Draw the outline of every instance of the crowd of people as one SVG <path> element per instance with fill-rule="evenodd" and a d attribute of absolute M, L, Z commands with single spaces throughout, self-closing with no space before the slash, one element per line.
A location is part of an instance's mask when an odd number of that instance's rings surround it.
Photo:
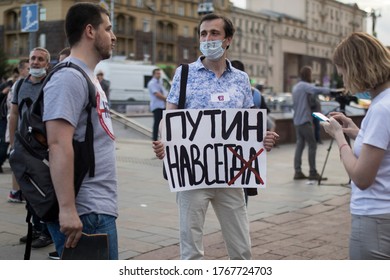
<path fill-rule="evenodd" d="M 82 74 L 72 68 L 64 68 L 54 74 L 44 88 L 44 120 L 47 132 L 51 176 L 59 204 L 59 218 L 53 222 L 44 222 L 33 214 L 33 247 L 40 248 L 54 243 L 56 251 L 50 254 L 54 258 L 59 258 L 65 248 L 76 247 L 83 233 L 106 233 L 109 241 L 109 259 L 118 259 L 118 235 L 116 227 L 118 212 L 117 174 L 115 164 L 115 138 L 109 113 L 109 82 L 105 80 L 103 72 L 94 73 L 95 67 L 101 60 L 110 58 L 116 42 L 108 11 L 99 5 L 88 3 L 79 3 L 72 6 L 66 14 L 65 28 L 69 46 L 58 54 L 59 63 L 71 62 L 83 69 L 95 86 L 97 105 L 97 110 L 92 110 L 95 173 L 85 177 L 76 197 L 73 185 L 73 138 L 85 138 L 85 119 L 87 119 L 88 83 Z M 351 180 L 352 193 L 351 200 L 352 226 L 350 240 L 350 259 L 390 259 L 390 202 L 390 128 L 383 120 L 390 116 L 390 53 L 376 38 L 362 32 L 355 32 L 343 40 L 335 50 L 333 60 L 338 72 L 343 78 L 345 88 L 353 93 L 366 91 L 370 93 L 373 101 L 359 129 L 350 118 L 340 113 L 331 113 L 329 122 L 321 123 L 327 133 L 336 140 L 342 161 Z M 242 62 L 228 59 L 228 50 L 233 41 L 235 28 L 230 18 L 217 14 L 207 14 L 201 18 L 198 26 L 199 48 L 201 55 L 197 60 L 189 64 L 186 87 L 185 109 L 257 109 L 269 110 L 261 92 L 251 85 L 249 77 Z M 256 189 L 239 188 L 203 188 L 176 192 L 179 216 L 180 248 L 181 259 L 204 259 L 203 229 L 209 204 L 211 204 L 219 220 L 229 259 L 252 259 L 251 241 L 247 211 L 247 195 L 256 195 Z M 32 49 L 28 60 L 21 60 L 11 78 L 0 84 L 0 169 L 7 157 L 7 151 L 13 148 L 15 136 L 22 115 L 28 108 L 26 101 L 34 102 L 50 67 L 50 53 L 44 48 L 37 47 Z M 293 88 L 293 120 L 297 139 L 294 161 L 294 179 L 323 180 L 318 173 L 315 162 L 317 143 L 312 114 L 317 94 L 329 94 L 329 88 L 313 85 L 311 67 L 307 65 L 300 70 L 300 80 Z M 183 66 L 179 66 L 174 74 L 172 86 L 169 93 L 160 85 L 161 68 L 154 69 L 148 87 L 151 100 L 150 106 L 154 119 L 152 144 L 157 158 L 163 159 L 166 153 L 164 143 L 160 140 L 163 110 L 178 110 Z M 270 118 L 262 141 L 266 151 L 271 151 L 278 139 L 274 122 Z M 23 196 L 17 182 L 13 179 L 8 202 L 23 202 Z M 302 172 L 302 154 L 306 143 L 308 144 L 309 176 Z M 355 147 L 351 149 L 345 135 L 355 140 Z M 19 241 L 27 241 L 24 235 Z"/>

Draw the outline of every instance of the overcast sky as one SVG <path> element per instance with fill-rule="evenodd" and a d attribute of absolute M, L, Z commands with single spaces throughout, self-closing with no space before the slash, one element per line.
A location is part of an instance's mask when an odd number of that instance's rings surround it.
<path fill-rule="evenodd" d="M 357 3 L 360 9 L 364 10 L 367 12 L 371 12 L 371 9 L 375 9 L 377 15 L 382 15 L 377 18 L 376 25 L 376 30 L 378 38 L 383 43 L 388 46 L 390 46 L 390 0 L 338 0 L 339 2 L 348 3 Z M 245 8 L 246 0 L 229 0 L 239 7 Z M 367 32 L 372 34 L 372 22 L 371 17 L 368 17 L 367 22 Z"/>

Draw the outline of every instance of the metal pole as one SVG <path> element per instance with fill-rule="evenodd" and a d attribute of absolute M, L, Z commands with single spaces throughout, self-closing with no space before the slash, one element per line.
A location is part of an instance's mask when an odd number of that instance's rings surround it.
<path fill-rule="evenodd" d="M 110 13 L 112 28 L 113 26 L 112 30 L 115 31 L 114 28 L 115 24 L 114 26 L 114 6 L 115 0 L 111 0 L 111 5 L 110 10 L 111 10 L 110 12 L 112 13 Z"/>
<path fill-rule="evenodd" d="M 155 8 L 153 8 L 152 23 L 152 29 L 153 27 L 152 33 L 153 31 L 152 36 L 153 36 L 152 39 L 152 64 L 155 65 L 156 63 L 156 30 L 157 29 L 155 16 L 156 12 Z"/>
<path fill-rule="evenodd" d="M 155 15 L 156 17 L 156 8 L 153 3 L 152 5 L 145 4 L 145 5 L 148 9 L 152 11 L 152 21 L 151 25 L 152 39 L 152 48 L 151 59 L 152 65 L 155 65 L 156 63 L 156 28 L 157 30 Z"/>

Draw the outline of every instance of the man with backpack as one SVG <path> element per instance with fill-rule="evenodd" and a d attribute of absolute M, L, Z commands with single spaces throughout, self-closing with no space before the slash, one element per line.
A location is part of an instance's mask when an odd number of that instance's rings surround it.
<path fill-rule="evenodd" d="M 18 66 L 19 75 L 18 79 L 14 84 L 9 93 L 7 97 L 7 101 L 8 113 L 7 117 L 8 121 L 7 124 L 6 139 L 10 142 L 10 131 L 9 127 L 10 123 L 9 119 L 10 119 L 13 95 L 16 90 L 19 90 L 23 80 L 29 76 L 29 60 L 30 59 L 26 58 L 19 61 Z M 18 184 L 13 173 L 12 174 L 12 188 L 8 196 L 8 202 L 13 203 L 22 203 L 24 202 L 19 185 Z"/>
<path fill-rule="evenodd" d="M 15 87 L 15 91 L 13 94 L 9 124 L 10 141 L 11 149 L 13 149 L 14 145 L 15 133 L 18 128 L 18 123 L 20 123 L 20 117 L 29 107 L 36 100 L 50 64 L 50 53 L 44 48 L 37 47 L 32 50 L 29 57 L 30 68 L 28 77 L 24 79 L 19 80 Z M 32 215 L 33 223 L 33 231 L 32 235 L 33 241 L 30 247 L 37 248 L 45 247 L 53 243 L 52 239 L 47 229 L 46 224 L 41 221 L 35 214 Z M 27 240 L 27 236 L 23 236 L 20 240 L 24 244 Z"/>
<path fill-rule="evenodd" d="M 68 11 L 65 21 L 65 29 L 71 53 L 62 63 L 72 63 L 80 67 L 89 77 L 95 86 L 95 96 L 96 106 L 88 115 L 87 108 L 89 102 L 89 83 L 81 72 L 71 67 L 65 67 L 54 73 L 44 88 L 44 107 L 43 120 L 46 126 L 47 142 L 49 148 L 50 172 L 59 206 L 59 214 L 58 221 L 48 223 L 48 227 L 53 237 L 57 252 L 61 255 L 64 248 L 75 248 L 83 233 L 90 234 L 99 233 L 108 234 L 109 254 L 109 259 L 118 259 L 118 247 L 116 221 L 118 215 L 117 196 L 117 181 L 115 151 L 115 138 L 113 132 L 107 97 L 94 75 L 94 69 L 98 62 L 111 56 L 117 38 L 113 33 L 108 11 L 97 4 L 83 2 L 73 5 Z M 80 188 L 76 197 L 74 187 L 74 162 L 74 148 L 72 144 L 74 140 L 81 141 L 86 137 L 86 124 L 90 117 L 93 129 L 94 171 L 94 176 L 87 174 L 82 181 Z"/>

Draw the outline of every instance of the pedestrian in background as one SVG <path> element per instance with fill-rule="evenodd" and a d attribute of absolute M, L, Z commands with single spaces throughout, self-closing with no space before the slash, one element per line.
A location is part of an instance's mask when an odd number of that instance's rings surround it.
<path fill-rule="evenodd" d="M 99 70 L 96 74 L 96 76 L 99 82 L 101 87 L 105 93 L 108 101 L 110 104 L 110 81 L 106 80 L 104 77 L 104 72 L 101 70 Z"/>
<path fill-rule="evenodd" d="M 13 75 L 4 82 L 5 83 L 0 84 L 0 173 L 3 173 L 3 167 L 2 167 L 4 163 L 7 159 L 8 155 L 9 139 L 7 139 L 8 115 L 8 111 L 7 100 L 10 93 L 13 85 L 18 78 L 19 72 L 17 68 L 14 68 L 12 74 Z"/>
<path fill-rule="evenodd" d="M 338 72 L 342 76 L 345 88 L 352 93 L 369 92 L 372 98 L 371 104 L 363 120 L 359 129 L 350 118 L 341 113 L 331 113 L 330 121 L 321 123 L 328 134 L 334 138 L 338 146 L 341 160 L 351 180 L 351 196 L 350 209 L 352 216 L 351 232 L 349 246 L 350 259 L 370 260 L 375 259 L 390 259 L 390 127 L 388 121 L 390 117 L 390 54 L 388 49 L 374 37 L 366 33 L 356 31 L 343 40 L 336 48 L 333 56 L 333 60 Z M 355 140 L 353 150 L 347 143 L 344 133 Z"/>
<path fill-rule="evenodd" d="M 24 79 L 28 77 L 29 73 L 29 59 L 21 59 L 18 65 L 19 76 L 17 81 L 14 84 L 12 88 L 7 97 L 7 106 L 8 110 L 7 119 L 8 119 L 7 126 L 6 138 L 9 143 L 10 141 L 10 119 L 12 103 L 14 93 L 18 87 L 18 84 L 23 82 Z M 8 196 L 8 202 L 15 203 L 22 203 L 24 200 L 20 188 L 11 169 L 12 175 L 12 188 Z"/>
<path fill-rule="evenodd" d="M 312 119 L 312 106 L 316 94 L 329 94 L 331 89 L 323 87 L 318 87 L 312 84 L 312 68 L 309 66 L 305 66 L 301 68 L 300 73 L 301 80 L 292 88 L 293 106 L 294 111 L 293 118 L 296 134 L 296 146 L 294 158 L 294 168 L 295 172 L 294 176 L 294 180 L 306 179 L 319 181 L 320 177 L 316 168 L 316 157 L 317 143 L 315 137 Z M 309 176 L 307 177 L 302 171 L 302 155 L 306 142 L 308 146 Z M 322 182 L 328 178 L 321 178 Z"/>
<path fill-rule="evenodd" d="M 19 126 L 19 122 L 24 113 L 28 110 L 30 105 L 37 100 L 41 87 L 49 69 L 50 65 L 50 54 L 46 48 L 36 47 L 30 52 L 29 61 L 29 75 L 25 79 L 21 79 L 18 83 L 22 83 L 17 91 L 16 87 L 13 93 L 9 123 L 9 127 L 10 145 L 12 150 L 14 146 L 15 133 Z M 53 243 L 51 236 L 47 228 L 47 224 L 42 221 L 32 212 L 32 219 L 33 229 L 32 236 L 33 240 L 31 246 L 33 248 L 40 248 L 45 247 Z M 20 237 L 20 242 L 25 243 L 27 240 L 27 236 Z"/>
<path fill-rule="evenodd" d="M 148 87 L 150 98 L 150 109 L 153 113 L 154 120 L 153 127 L 153 135 L 152 137 L 153 141 L 158 140 L 159 125 L 163 115 L 163 110 L 165 110 L 166 104 L 166 93 L 161 80 L 161 69 L 157 68 L 152 71 L 153 78 L 148 82 Z"/>
<path fill-rule="evenodd" d="M 65 47 L 65 48 L 61 50 L 58 54 L 58 62 L 61 62 L 70 55 L 70 49 L 69 47 Z"/>

